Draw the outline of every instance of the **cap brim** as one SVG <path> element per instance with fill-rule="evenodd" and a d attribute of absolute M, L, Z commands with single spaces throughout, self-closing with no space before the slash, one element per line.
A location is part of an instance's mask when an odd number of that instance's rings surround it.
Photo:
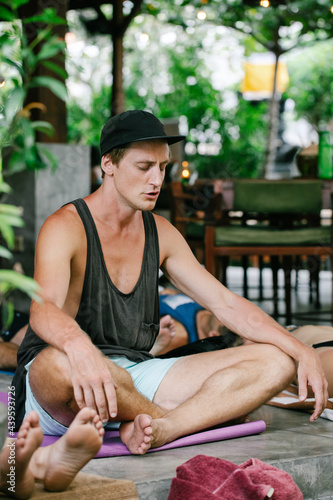
<path fill-rule="evenodd" d="M 166 140 L 166 142 L 170 145 L 181 141 L 185 139 L 187 137 L 182 135 L 178 135 L 176 136 L 153 136 L 135 139 L 133 139 L 132 143 L 139 142 L 153 140 Z"/>

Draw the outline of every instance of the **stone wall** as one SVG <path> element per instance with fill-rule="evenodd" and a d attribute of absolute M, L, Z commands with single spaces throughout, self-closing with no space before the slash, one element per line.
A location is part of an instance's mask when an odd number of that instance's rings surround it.
<path fill-rule="evenodd" d="M 11 204 L 23 207 L 23 218 L 26 226 L 15 230 L 16 237 L 15 241 L 14 262 L 3 261 L 4 266 L 11 267 L 17 263 L 21 266 L 25 275 L 33 277 L 34 268 L 34 254 L 36 241 L 40 228 L 47 217 L 66 203 L 77 198 L 90 194 L 91 182 L 90 147 L 78 145 L 50 144 L 42 144 L 58 158 L 58 166 L 53 172 L 51 167 L 38 171 L 24 171 L 5 177 L 6 182 L 12 187 L 13 191 L 6 201 Z M 18 292 L 14 297 L 15 307 L 22 312 L 28 312 L 30 304 L 29 298 Z"/>

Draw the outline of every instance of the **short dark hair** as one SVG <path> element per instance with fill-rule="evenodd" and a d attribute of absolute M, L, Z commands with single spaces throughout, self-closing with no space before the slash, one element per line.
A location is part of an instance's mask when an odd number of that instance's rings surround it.
<path fill-rule="evenodd" d="M 120 162 L 124 156 L 127 150 L 131 147 L 133 143 L 129 143 L 119 148 L 115 148 L 106 153 L 104 156 L 108 157 L 112 162 L 113 163 L 118 166 Z M 103 169 L 102 170 L 102 178 L 104 178 L 105 173 Z"/>
<path fill-rule="evenodd" d="M 108 156 L 115 165 L 118 165 L 124 156 L 127 150 L 130 149 L 133 143 L 129 143 L 119 148 L 115 148 L 109 151 L 105 156 Z"/>

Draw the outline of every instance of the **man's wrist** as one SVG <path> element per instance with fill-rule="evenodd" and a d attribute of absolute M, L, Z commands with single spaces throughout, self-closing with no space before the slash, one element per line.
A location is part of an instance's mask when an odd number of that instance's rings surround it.
<path fill-rule="evenodd" d="M 89 347 L 93 346 L 91 340 L 87 334 L 77 325 L 72 331 L 67 333 L 64 340 L 63 345 L 63 349 L 66 354 L 73 351 L 73 349 L 78 349 L 82 350 L 88 343 Z"/>

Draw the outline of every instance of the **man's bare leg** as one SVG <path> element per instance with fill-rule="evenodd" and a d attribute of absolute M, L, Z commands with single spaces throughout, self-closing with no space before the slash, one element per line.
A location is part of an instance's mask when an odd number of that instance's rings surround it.
<path fill-rule="evenodd" d="M 20 428 L 16 439 L 7 439 L 0 456 L 0 491 L 8 495 L 18 499 L 25 499 L 30 497 L 33 492 L 35 485 L 35 481 L 34 476 L 29 467 L 29 463 L 31 458 L 40 445 L 43 439 L 43 434 L 39 424 L 38 414 L 32 410 L 24 420 Z"/>
<path fill-rule="evenodd" d="M 70 425 L 79 409 L 75 401 L 69 373 L 69 364 L 66 356 L 52 347 L 48 347 L 42 351 L 32 363 L 29 374 L 30 386 L 37 401 L 49 414 L 59 422 L 66 426 Z M 148 400 L 135 390 L 131 376 L 127 372 L 110 361 L 110 369 L 113 379 L 117 385 L 117 400 L 118 410 L 117 421 L 134 421 L 135 417 L 142 413 L 148 414 L 153 418 L 159 418 L 165 414 L 166 410 Z M 149 418 L 144 417 L 140 419 L 132 426 L 130 440 L 132 448 L 145 450 L 146 445 L 150 440 L 151 431 Z M 49 380 L 47 384 L 40 384 L 41 378 Z"/>
<path fill-rule="evenodd" d="M 0 341 L 0 369 L 5 370 L 15 369 L 17 365 L 17 355 L 18 347 L 16 344 L 9 342 L 3 342 L 1 338 Z"/>
<path fill-rule="evenodd" d="M 132 422 L 122 424 L 120 430 L 121 438 L 133 454 L 143 454 L 151 447 L 157 447 L 185 435 L 247 415 L 263 404 L 289 384 L 295 372 L 295 365 L 292 359 L 274 346 L 259 344 L 199 354 L 182 358 L 174 364 L 166 375 L 156 393 L 154 402 L 170 410 L 164 417 L 153 419 L 148 415 L 140 415 Z M 141 421 L 141 428 L 144 421 L 146 432 L 144 445 L 138 446 L 132 438 L 136 427 Z"/>
<path fill-rule="evenodd" d="M 95 410 L 87 408 L 83 408 L 76 416 L 65 434 L 58 439 L 55 443 L 49 446 L 38 448 L 32 457 L 30 464 L 30 469 L 36 479 L 42 481 L 45 489 L 49 491 L 63 491 L 68 487 L 78 473 L 97 453 L 102 445 L 104 430 L 102 423 Z"/>
<path fill-rule="evenodd" d="M 49 346 L 38 355 L 30 367 L 29 378 L 31 388 L 34 395 L 39 404 L 54 418 L 59 422 L 66 426 L 70 424 L 79 410 L 74 398 L 73 389 L 70 376 L 69 364 L 66 355 Z M 115 420 L 120 421 L 133 421 L 135 417 L 140 413 L 149 413 L 154 419 L 164 415 L 166 411 L 162 408 L 148 400 L 134 388 L 133 380 L 126 370 L 119 367 L 110 361 L 110 371 L 114 381 L 117 385 L 117 396 L 118 414 Z M 47 378 L 48 384 L 40 384 L 41 378 Z"/>

